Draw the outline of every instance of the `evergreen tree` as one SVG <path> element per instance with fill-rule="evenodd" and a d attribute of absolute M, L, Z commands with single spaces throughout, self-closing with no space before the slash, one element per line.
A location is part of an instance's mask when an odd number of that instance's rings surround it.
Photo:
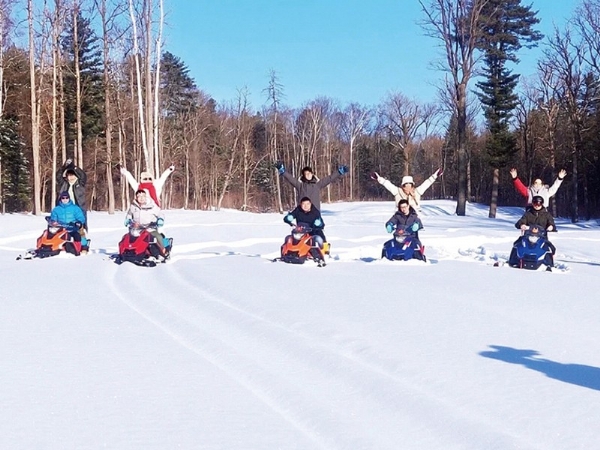
<path fill-rule="evenodd" d="M 8 119 L 2 119 L 0 122 L 0 166 L 1 170 L 0 201 L 8 212 L 19 212 L 28 209 L 30 201 L 30 184 L 28 168 L 28 163 L 24 155 L 25 143 L 20 137 L 17 132 L 17 124 L 14 120 Z"/>
<path fill-rule="evenodd" d="M 170 52 L 166 52 L 162 54 L 161 65 L 161 110 L 165 117 L 170 118 L 182 114 L 194 111 L 198 106 L 199 91 L 195 84 L 194 80 L 189 76 L 189 70 L 181 60 Z"/>
<path fill-rule="evenodd" d="M 515 90 L 520 75 L 514 74 L 506 67 L 508 62 L 518 63 L 517 52 L 523 45 L 534 46 L 543 36 L 532 28 L 540 22 L 530 7 L 521 6 L 521 0 L 489 0 L 483 10 L 480 19 L 480 35 L 477 48 L 484 53 L 484 68 L 485 80 L 476 84 L 480 90 L 477 94 L 482 104 L 489 132 L 489 136 L 486 146 L 491 166 L 494 170 L 494 178 L 492 186 L 492 198 L 489 217 L 494 217 L 498 193 L 498 179 L 499 169 L 506 166 L 517 151 L 515 139 L 509 129 L 509 122 L 517 101 Z"/>
<path fill-rule="evenodd" d="M 72 23 L 63 35 L 62 44 L 65 60 L 66 69 L 64 73 L 65 115 L 65 125 L 67 132 L 67 148 L 72 149 L 76 136 L 76 90 L 75 67 L 75 49 L 78 48 L 78 54 L 81 78 L 82 100 L 82 131 L 84 144 L 102 134 L 104 129 L 104 100 L 102 56 L 99 38 L 91 27 L 90 19 L 85 18 L 78 14 L 77 23 L 78 45 L 75 45 L 74 36 L 74 30 Z"/>

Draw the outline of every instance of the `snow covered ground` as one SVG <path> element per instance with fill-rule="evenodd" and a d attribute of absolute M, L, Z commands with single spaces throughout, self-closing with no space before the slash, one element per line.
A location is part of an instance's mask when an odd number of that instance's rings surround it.
<path fill-rule="evenodd" d="M 333 256 L 323 268 L 272 263 L 288 230 L 280 214 L 167 210 L 165 233 L 175 239 L 171 262 L 150 269 L 110 261 L 124 232 L 123 214 L 89 213 L 92 250 L 86 257 L 63 255 L 45 260 L 15 261 L 17 255 L 31 249 L 45 225 L 44 218 L 27 215 L 0 215 L 0 268 L 2 275 L 0 327 L 0 449 L 221 449 L 225 450 L 322 449 L 600 449 L 600 306 L 598 284 L 600 269 L 600 228 L 596 222 L 573 224 L 558 220 L 559 232 L 553 234 L 558 269 L 551 273 L 492 267 L 495 261 L 506 259 L 518 234 L 513 225 L 523 212 L 520 208 L 501 208 L 497 219 L 487 219 L 487 207 L 469 204 L 467 217 L 453 216 L 453 201 L 425 201 L 422 237 L 429 263 L 380 261 L 381 244 L 389 238 L 383 225 L 395 210 L 392 202 L 324 204 L 323 213 Z"/>

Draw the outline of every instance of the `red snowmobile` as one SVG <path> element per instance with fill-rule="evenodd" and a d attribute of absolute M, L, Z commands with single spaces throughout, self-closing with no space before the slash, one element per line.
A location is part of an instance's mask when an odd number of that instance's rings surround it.
<path fill-rule="evenodd" d="M 172 238 L 165 238 L 164 234 L 161 235 L 163 239 L 164 253 L 161 249 L 151 231 L 157 228 L 157 223 L 152 223 L 144 226 L 136 223 L 130 223 L 128 232 L 123 237 L 119 243 L 119 254 L 113 256 L 114 261 L 118 264 L 125 262 L 130 262 L 140 266 L 153 267 L 158 263 L 163 263 L 170 258 L 170 254 L 173 242 Z"/>

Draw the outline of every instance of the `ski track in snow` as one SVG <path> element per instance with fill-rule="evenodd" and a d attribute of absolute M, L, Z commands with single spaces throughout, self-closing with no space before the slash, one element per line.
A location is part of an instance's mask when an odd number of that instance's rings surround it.
<path fill-rule="evenodd" d="M 131 278 L 116 270 L 111 284 L 113 293 L 124 303 L 175 341 L 217 367 L 302 433 L 320 449 L 357 449 L 385 448 L 385 442 L 377 442 L 381 428 L 387 429 L 385 440 L 396 434 L 398 441 L 409 439 L 406 430 L 419 429 L 433 417 L 437 417 L 440 425 L 426 433 L 431 436 L 431 446 L 437 446 L 442 441 L 460 443 L 466 428 L 470 436 L 479 436 L 479 442 L 512 444 L 503 429 L 482 417 L 467 410 L 457 411 L 455 406 L 431 395 L 425 386 L 408 384 L 388 369 L 339 346 L 317 340 L 312 336 L 271 321 L 260 315 L 243 309 L 199 287 L 204 284 L 201 280 L 190 281 L 173 267 L 165 267 L 164 277 L 142 277 L 132 281 L 142 290 L 163 292 L 154 298 L 143 297 L 132 299 L 121 293 L 126 291 L 124 284 L 132 284 Z M 164 289 L 164 283 L 175 283 L 186 286 L 194 303 L 171 296 Z M 306 379 L 328 385 L 316 391 L 330 391 L 330 398 L 316 398 L 304 384 Z M 371 427 L 364 423 L 351 425 L 354 421 L 352 412 L 354 408 L 370 409 Z M 339 422 L 349 422 L 348 430 L 357 430 L 344 435 L 331 432 Z M 349 400 L 354 392 L 360 392 L 359 398 L 369 398 L 368 404 L 353 405 Z M 272 367 L 274 361 L 279 361 L 278 370 L 266 372 L 265 367 Z M 378 434 L 363 434 L 365 429 L 378 429 Z M 413 437 L 423 442 L 423 435 L 418 434 Z M 461 433 L 449 433 L 448 429 L 458 429 Z M 321 417 L 319 423 L 314 422 L 313 417 Z M 407 402 L 406 398 L 413 398 L 412 404 Z"/>

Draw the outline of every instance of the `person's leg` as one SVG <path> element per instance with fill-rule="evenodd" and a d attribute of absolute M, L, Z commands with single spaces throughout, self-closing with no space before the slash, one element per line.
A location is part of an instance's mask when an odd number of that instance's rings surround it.
<path fill-rule="evenodd" d="M 165 254 L 165 248 L 163 242 L 163 237 L 159 231 L 157 230 L 152 230 L 150 233 L 155 239 L 156 242 L 159 247 L 161 254 Z"/>

